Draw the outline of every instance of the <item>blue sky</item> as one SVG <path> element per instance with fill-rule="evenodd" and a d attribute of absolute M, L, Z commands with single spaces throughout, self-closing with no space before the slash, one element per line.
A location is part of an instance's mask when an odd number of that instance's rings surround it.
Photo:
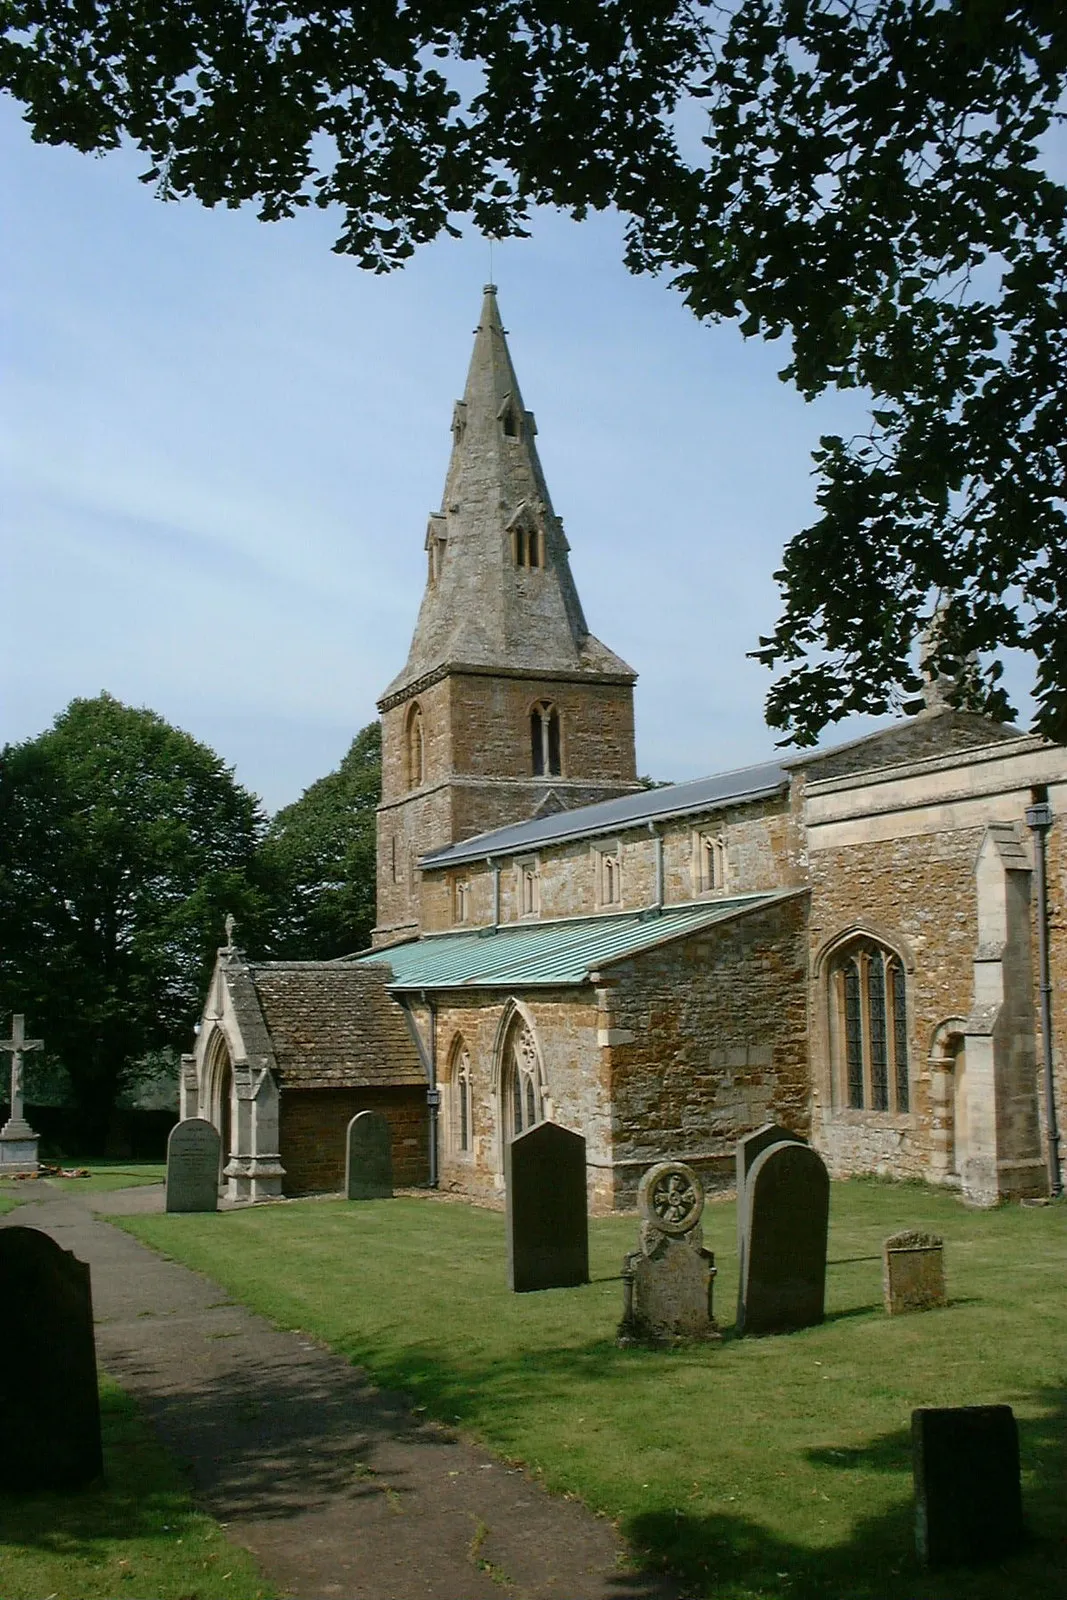
<path fill-rule="evenodd" d="M 425 518 L 441 501 L 453 400 L 461 394 L 489 256 L 477 235 L 428 247 L 403 272 L 375 278 L 330 251 L 336 219 L 318 214 L 265 226 L 253 214 L 160 203 L 135 176 L 147 163 L 128 151 L 97 159 L 32 144 L 12 101 L 0 99 L 3 241 L 0 247 L 0 332 L 5 370 L 0 461 L 5 547 L 0 742 L 35 736 L 75 696 L 107 690 L 128 703 L 149 706 L 215 748 L 272 811 L 336 765 L 405 657 L 423 585 Z M 745 656 L 778 615 L 773 574 L 786 539 L 812 518 L 811 451 L 823 431 L 851 431 L 863 417 L 855 397 L 830 396 L 808 406 L 774 376 L 787 353 L 696 322 L 666 282 L 632 277 L 621 267 L 621 223 L 609 216 L 578 225 L 545 213 L 530 240 L 496 245 L 493 271 L 525 402 L 534 412 L 552 500 L 566 523 L 575 575 L 591 629 L 640 672 L 636 701 L 639 771 L 673 780 L 760 760 L 774 749 L 761 713 L 769 675 Z M 835 740 L 871 724 L 836 729 Z"/>

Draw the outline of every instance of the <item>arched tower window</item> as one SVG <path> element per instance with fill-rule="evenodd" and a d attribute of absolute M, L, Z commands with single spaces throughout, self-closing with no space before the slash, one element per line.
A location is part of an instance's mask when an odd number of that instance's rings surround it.
<path fill-rule="evenodd" d="M 541 533 L 537 527 L 519 526 L 513 530 L 514 554 L 516 567 L 535 569 L 543 566 L 543 549 Z"/>
<path fill-rule="evenodd" d="M 425 780 L 425 738 L 421 708 L 416 701 L 408 713 L 406 742 L 407 788 L 414 789 L 421 787 Z"/>
<path fill-rule="evenodd" d="M 451 1122 L 452 1148 L 458 1153 L 469 1153 L 473 1146 L 473 1108 L 471 1062 L 469 1052 L 463 1040 L 460 1036 L 452 1047 L 450 1080 L 451 1094 Z"/>
<path fill-rule="evenodd" d="M 543 1085 L 539 1053 L 532 1031 L 524 1018 L 516 1015 L 508 1034 L 504 1051 L 502 1081 L 505 1137 L 509 1138 L 526 1131 L 544 1118 Z"/>
<path fill-rule="evenodd" d="M 534 776 L 561 776 L 561 753 L 560 720 L 558 711 L 550 702 L 540 702 L 533 707 L 530 717 L 532 769 Z"/>
<path fill-rule="evenodd" d="M 906 1114 L 910 1105 L 905 966 L 894 952 L 865 936 L 848 943 L 836 952 L 828 972 L 831 1040 L 835 1078 L 841 1101 L 851 1109 Z"/>

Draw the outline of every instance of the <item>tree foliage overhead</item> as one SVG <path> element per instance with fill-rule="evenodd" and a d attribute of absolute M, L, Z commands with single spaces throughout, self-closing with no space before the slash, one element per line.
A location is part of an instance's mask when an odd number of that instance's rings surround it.
<path fill-rule="evenodd" d="M 376 811 L 381 792 L 381 726 L 376 720 L 360 731 L 337 770 L 311 785 L 297 801 L 279 811 L 270 824 L 261 854 L 265 874 L 271 883 L 274 908 L 270 945 L 273 954 L 283 958 L 332 959 L 367 947 L 376 917 Z"/>
<path fill-rule="evenodd" d="M 68 1072 L 87 1139 L 100 1142 L 118 1093 L 130 1084 L 145 1052 L 166 1047 L 186 1048 L 228 910 L 253 933 L 264 925 L 268 906 L 257 884 L 256 851 L 264 824 L 258 806 L 215 753 L 148 710 L 132 709 L 106 695 L 73 701 L 46 733 L 0 753 L 0 1007 L 21 1012 Z"/>
<path fill-rule="evenodd" d="M 942 600 L 941 666 L 973 651 L 1026 648 L 1036 658 L 1041 728 L 1067 739 L 1067 522 L 1063 489 L 1067 464 L 1067 190 L 1045 170 L 1049 138 L 1060 129 L 1067 77 L 1067 14 L 1059 0 L 742 0 L 725 7 L 680 0 L 426 0 L 335 8 L 284 0 L 0 0 L 0 81 L 23 102 L 35 138 L 97 151 L 131 138 L 148 156 L 161 194 L 231 204 L 252 201 L 271 219 L 311 203 L 342 208 L 339 249 L 382 271 L 466 217 L 498 236 L 524 231 L 533 204 L 559 204 L 574 215 L 615 204 L 629 219 L 627 261 L 634 270 L 668 271 L 698 316 L 738 320 L 744 333 L 790 341 L 787 376 L 809 397 L 834 384 L 870 394 L 873 424 L 863 439 L 824 438 L 817 460 L 819 520 L 789 543 L 781 573 L 784 613 L 756 654 L 782 675 L 769 696 L 770 721 L 807 743 L 829 719 L 911 703 L 919 685 L 909 656 L 921 618 Z M 707 132 L 695 155 L 675 134 L 681 101 L 707 114 Z M 988 712 L 1008 714 L 994 658 L 974 693 Z"/>

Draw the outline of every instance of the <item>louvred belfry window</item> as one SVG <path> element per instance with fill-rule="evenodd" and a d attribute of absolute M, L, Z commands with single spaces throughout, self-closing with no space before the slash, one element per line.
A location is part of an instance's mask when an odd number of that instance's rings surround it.
<path fill-rule="evenodd" d="M 530 723 L 532 769 L 534 776 L 561 776 L 561 733 L 559 712 L 550 702 L 540 702 L 531 710 Z"/>

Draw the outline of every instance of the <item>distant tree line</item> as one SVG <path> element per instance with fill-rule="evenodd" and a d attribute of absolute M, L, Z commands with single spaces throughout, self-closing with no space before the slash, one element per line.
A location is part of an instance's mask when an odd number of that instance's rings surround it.
<path fill-rule="evenodd" d="M 380 728 L 376 722 L 360 731 L 340 766 L 271 819 L 215 752 L 146 709 L 131 708 L 104 694 L 72 702 L 42 735 L 0 751 L 0 1028 L 19 1010 L 47 1043 L 43 1071 L 68 1081 L 87 1150 L 101 1150 L 116 1101 L 158 1065 L 159 1051 L 187 1050 L 228 912 L 237 920 L 239 942 L 259 958 L 329 959 L 366 947 L 375 916 L 375 814 L 381 782 Z"/>

